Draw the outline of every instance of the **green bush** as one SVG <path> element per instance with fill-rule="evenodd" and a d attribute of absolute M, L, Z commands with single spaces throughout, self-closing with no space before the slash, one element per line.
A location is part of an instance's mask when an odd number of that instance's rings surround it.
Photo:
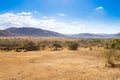
<path fill-rule="evenodd" d="M 80 45 L 76 42 L 68 42 L 67 45 L 69 50 L 77 50 L 79 46 Z"/>
<path fill-rule="evenodd" d="M 64 47 L 62 47 L 62 42 L 58 41 L 54 41 L 53 43 L 52 41 L 52 46 L 53 50 L 60 50 Z"/>
<path fill-rule="evenodd" d="M 24 46 L 26 51 L 31 51 L 40 50 L 40 47 L 33 42 L 31 41 L 27 41 L 29 42 L 26 42 L 25 46 Z"/>
<path fill-rule="evenodd" d="M 105 49 L 106 48 L 107 49 L 113 49 L 120 50 L 120 39 L 113 39 L 109 41 L 106 41 Z"/>

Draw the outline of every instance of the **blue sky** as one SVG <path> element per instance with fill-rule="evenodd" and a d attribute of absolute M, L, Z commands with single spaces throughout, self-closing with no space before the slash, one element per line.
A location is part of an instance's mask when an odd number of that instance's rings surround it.
<path fill-rule="evenodd" d="M 11 27 L 35 27 L 48 30 L 54 31 L 66 34 L 86 33 L 115 33 L 120 32 L 120 22 L 119 24 L 120 18 L 120 1 L 118 0 L 13 0 L 15 1 L 7 0 L 1 0 L 0 3 L 0 28 L 3 29 Z"/>

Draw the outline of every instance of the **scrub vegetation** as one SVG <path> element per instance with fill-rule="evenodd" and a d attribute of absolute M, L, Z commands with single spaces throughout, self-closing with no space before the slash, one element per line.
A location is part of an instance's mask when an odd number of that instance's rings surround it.
<path fill-rule="evenodd" d="M 120 50 L 120 39 L 75 39 L 63 38 L 65 39 L 57 38 L 35 38 L 37 37 L 30 38 L 26 38 L 20 37 L 18 38 L 0 38 L 0 80 L 119 80 L 120 78 Z"/>

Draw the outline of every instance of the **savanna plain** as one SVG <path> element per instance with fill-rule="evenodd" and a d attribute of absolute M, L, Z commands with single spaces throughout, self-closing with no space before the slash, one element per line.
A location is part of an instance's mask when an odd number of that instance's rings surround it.
<path fill-rule="evenodd" d="M 68 50 L 67 47 L 62 48 L 64 49 L 56 50 L 47 49 L 41 50 L 43 49 L 36 51 L 23 51 L 17 52 L 13 50 L 8 51 L 2 50 L 0 50 L 0 80 L 120 80 L 120 68 L 115 68 L 107 67 L 105 66 L 106 62 L 106 58 L 104 56 L 105 49 L 102 47 L 96 47 L 96 45 L 89 48 L 89 47 L 78 47 L 78 49 L 76 50 Z M 64 41 L 66 40 L 65 38 Z M 39 40 L 38 38 L 37 40 Z M 81 44 L 79 45 L 81 46 Z"/>

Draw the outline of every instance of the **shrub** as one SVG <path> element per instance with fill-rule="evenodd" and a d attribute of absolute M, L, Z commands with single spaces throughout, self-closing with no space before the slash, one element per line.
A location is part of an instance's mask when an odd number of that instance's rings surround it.
<path fill-rule="evenodd" d="M 41 50 L 45 50 L 48 46 L 49 48 L 50 42 L 51 41 L 45 41 L 47 40 L 38 42 L 38 46 L 39 45 Z"/>
<path fill-rule="evenodd" d="M 67 45 L 69 50 L 77 50 L 79 46 L 80 45 L 76 42 L 68 42 Z"/>
<path fill-rule="evenodd" d="M 58 50 L 62 49 L 62 45 L 60 44 L 63 44 L 59 41 L 54 41 L 52 44 L 53 50 Z"/>
<path fill-rule="evenodd" d="M 27 43 L 26 41 L 25 48 L 26 51 L 31 51 L 38 50 L 41 48 L 33 42 L 32 41 L 28 41 Z"/>
<path fill-rule="evenodd" d="M 118 62 L 120 62 L 120 54 L 117 50 L 113 49 L 106 51 L 105 54 L 106 59 L 107 63 L 106 66 L 112 67 L 115 68 L 113 67 L 118 67 L 119 64 L 120 65 Z M 119 66 L 119 67 L 120 67 L 120 66 Z"/>
<path fill-rule="evenodd" d="M 106 66 L 110 65 L 108 66 L 112 67 L 115 67 L 115 65 L 113 61 L 113 57 L 115 53 L 115 51 L 114 50 L 110 50 L 105 52 L 105 56 L 107 60 L 105 61 L 107 62 Z"/>
<path fill-rule="evenodd" d="M 90 46 L 89 50 L 93 50 L 92 46 L 91 48 Z"/>
<path fill-rule="evenodd" d="M 113 49 L 120 50 L 120 39 L 112 39 L 114 40 L 107 41 L 105 47 L 107 49 Z"/>
<path fill-rule="evenodd" d="M 39 44 L 41 50 L 45 50 L 46 44 Z"/>

